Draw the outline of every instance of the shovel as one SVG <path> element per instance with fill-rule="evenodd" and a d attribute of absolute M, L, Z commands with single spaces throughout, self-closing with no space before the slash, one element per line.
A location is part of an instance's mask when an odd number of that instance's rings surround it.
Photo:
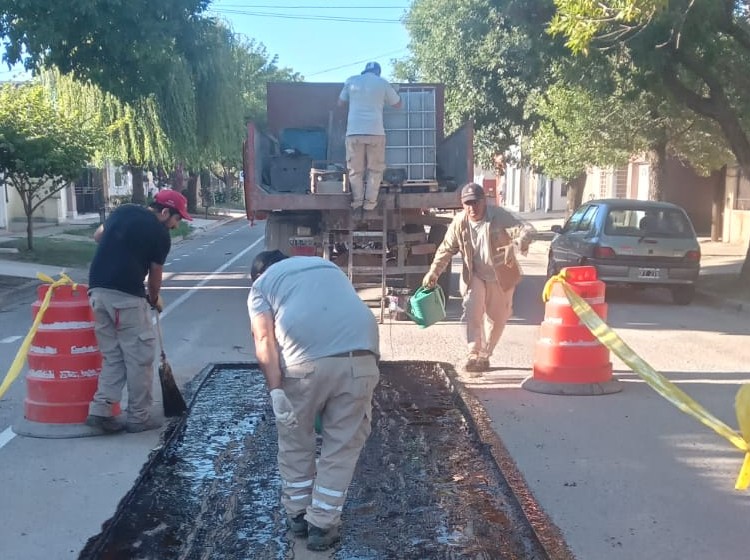
<path fill-rule="evenodd" d="M 161 355 L 158 373 L 162 392 L 163 408 L 165 417 L 172 417 L 179 416 L 187 410 L 187 406 L 174 378 L 171 366 L 167 361 L 164 349 L 161 327 L 160 326 L 159 312 L 157 310 L 156 315 L 156 325 Z"/>

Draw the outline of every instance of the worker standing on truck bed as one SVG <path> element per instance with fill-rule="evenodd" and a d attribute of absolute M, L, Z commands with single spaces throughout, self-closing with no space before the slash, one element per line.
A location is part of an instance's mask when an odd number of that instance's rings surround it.
<path fill-rule="evenodd" d="M 382 67 L 376 62 L 368 62 L 363 72 L 347 79 L 339 97 L 339 106 L 349 103 L 346 137 L 346 157 L 352 196 L 351 206 L 354 211 L 361 209 L 368 211 L 373 210 L 377 207 L 379 189 L 386 166 L 385 159 L 385 132 L 383 122 L 383 110 L 386 104 L 395 108 L 401 107 L 401 99 L 389 82 L 380 77 Z"/>
<path fill-rule="evenodd" d="M 257 361 L 267 380 L 278 431 L 278 461 L 282 484 L 282 503 L 288 516 L 291 531 L 298 537 L 307 537 L 307 549 L 319 551 L 327 549 L 339 539 L 339 528 L 342 509 L 358 458 L 371 429 L 372 396 L 378 380 L 379 331 L 373 314 L 360 299 L 346 275 L 333 262 L 317 257 L 288 257 L 276 250 L 260 252 L 251 265 L 252 288 L 247 302 Z M 320 456 L 316 466 L 316 438 L 314 428 L 315 416 L 320 414 L 322 442 Z"/>
<path fill-rule="evenodd" d="M 423 281 L 425 287 L 434 288 L 440 275 L 450 264 L 453 256 L 461 252 L 463 263 L 460 279 L 460 290 L 463 297 L 464 315 L 466 322 L 469 355 L 464 370 L 480 375 L 490 367 L 489 360 L 511 315 L 514 290 L 522 275 L 516 256 L 517 251 L 525 255 L 533 238 L 534 228 L 524 224 L 509 212 L 499 207 L 488 207 L 484 191 L 478 184 L 470 183 L 461 188 L 461 201 L 464 209 L 454 217 Z"/>

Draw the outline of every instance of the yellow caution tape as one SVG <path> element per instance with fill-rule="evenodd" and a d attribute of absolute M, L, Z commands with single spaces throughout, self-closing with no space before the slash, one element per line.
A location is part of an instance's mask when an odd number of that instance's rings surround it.
<path fill-rule="evenodd" d="M 548 301 L 553 283 L 560 282 L 576 314 L 602 344 L 612 351 L 650 386 L 679 409 L 695 418 L 726 439 L 736 447 L 745 453 L 745 458 L 735 485 L 736 490 L 746 490 L 750 485 L 750 385 L 744 384 L 739 390 L 736 397 L 735 406 L 741 434 L 737 432 L 721 421 L 664 376 L 656 371 L 631 349 L 567 283 L 563 273 L 550 278 L 544 288 L 543 298 Z"/>
<path fill-rule="evenodd" d="M 74 289 L 77 284 L 70 279 L 66 274 L 61 273 L 59 279 L 55 280 L 48 276 L 42 273 L 37 273 L 37 278 L 43 282 L 51 284 L 47 291 L 33 323 L 29 331 L 21 345 L 0 387 L 0 399 L 3 396 L 13 382 L 18 376 L 22 369 L 32 342 L 35 335 L 46 311 L 49 306 L 55 288 L 64 285 L 72 285 Z"/>

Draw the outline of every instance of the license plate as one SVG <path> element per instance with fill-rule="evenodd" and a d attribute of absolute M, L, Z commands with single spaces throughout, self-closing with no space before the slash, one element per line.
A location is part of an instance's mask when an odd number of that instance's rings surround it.
<path fill-rule="evenodd" d="M 289 242 L 290 246 L 295 247 L 300 247 L 315 246 L 315 238 L 313 237 L 301 236 L 289 237 Z"/>
<path fill-rule="evenodd" d="M 638 268 L 638 277 L 642 279 L 660 279 L 660 269 L 656 268 Z"/>

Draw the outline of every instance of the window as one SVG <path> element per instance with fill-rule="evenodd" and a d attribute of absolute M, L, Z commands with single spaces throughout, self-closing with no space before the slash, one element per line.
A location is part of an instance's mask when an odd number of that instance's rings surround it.
<path fill-rule="evenodd" d="M 592 227 L 594 223 L 596 216 L 598 212 L 598 206 L 590 206 L 583 215 L 581 220 L 578 225 L 576 231 L 589 231 Z"/>
<path fill-rule="evenodd" d="M 738 179 L 735 199 L 734 204 L 734 210 L 750 210 L 750 180 L 746 177 L 744 175 L 740 169 L 737 170 L 738 175 Z"/>
<path fill-rule="evenodd" d="M 565 225 L 564 230 L 566 232 L 575 231 L 582 219 L 585 213 L 590 207 L 586 205 L 577 209 L 570 217 Z"/>
<path fill-rule="evenodd" d="M 668 208 L 634 208 L 632 209 L 615 209 L 610 211 L 607 217 L 605 228 L 605 234 L 615 236 L 690 238 L 694 236 L 692 226 L 686 215 L 680 210 Z"/>

